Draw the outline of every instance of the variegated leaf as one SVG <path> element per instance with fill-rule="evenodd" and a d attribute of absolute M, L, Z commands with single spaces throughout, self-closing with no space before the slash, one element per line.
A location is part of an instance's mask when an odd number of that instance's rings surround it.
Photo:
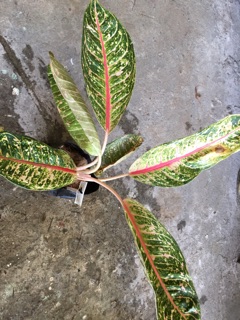
<path fill-rule="evenodd" d="M 63 66 L 54 58 L 53 54 L 50 53 L 50 69 L 48 74 L 51 87 L 56 104 L 61 117 L 67 129 L 72 137 L 81 148 L 85 150 L 90 154 L 98 157 L 101 153 L 101 148 L 97 132 L 88 110 L 85 103 L 82 98 L 78 90 L 76 85 L 71 77 Z"/>
<path fill-rule="evenodd" d="M 148 278 L 154 290 L 156 298 L 157 314 L 158 320 L 201 320 L 199 301 L 192 281 L 189 275 L 183 255 L 175 240 L 161 223 L 155 218 L 153 214 L 136 201 L 126 198 L 123 202 L 127 220 L 134 237 L 137 248 Z"/>
<path fill-rule="evenodd" d="M 129 134 L 122 137 L 116 139 L 107 145 L 104 154 L 103 154 L 101 166 L 97 173 L 98 174 L 100 174 L 112 166 L 117 164 L 124 160 L 132 153 L 141 145 L 143 141 L 142 137 L 139 136 L 134 134 Z"/>
<path fill-rule="evenodd" d="M 143 155 L 133 163 L 129 170 L 130 176 L 139 181 L 148 184 L 156 186 L 169 187 L 179 186 L 187 183 L 196 177 L 200 172 L 213 166 L 230 156 L 232 154 L 240 150 L 240 115 L 231 115 L 208 127 L 200 132 L 184 138 L 168 143 L 161 145 L 150 150 Z"/>
<path fill-rule="evenodd" d="M 133 89 L 135 78 L 135 56 L 132 42 L 129 35 L 126 30 L 112 13 L 101 6 L 97 0 L 92 0 L 85 12 L 83 27 L 82 60 L 83 73 L 87 87 L 88 95 L 92 103 L 96 115 L 99 122 L 104 129 L 109 132 L 116 126 L 129 102 Z"/>
<path fill-rule="evenodd" d="M 6 132 L 2 132 L 0 135 L 0 175 L 1 175 L 13 183 L 25 188 L 35 190 L 50 190 L 57 189 L 70 184 L 76 180 L 76 176 L 75 165 L 73 161 L 65 151 L 57 149 L 54 149 L 45 144 L 28 137 Z"/>

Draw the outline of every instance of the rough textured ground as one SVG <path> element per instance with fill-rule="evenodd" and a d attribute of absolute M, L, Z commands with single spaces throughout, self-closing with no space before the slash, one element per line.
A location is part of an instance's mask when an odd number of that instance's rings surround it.
<path fill-rule="evenodd" d="M 41 320 L 45 319 L 70 320 L 155 320 L 153 294 L 145 278 L 133 244 L 132 237 L 118 203 L 107 191 L 101 190 L 96 194 L 87 196 L 81 209 L 67 200 L 62 200 L 17 188 L 1 178 L 0 187 L 0 320 Z M 135 47 L 137 59 L 137 79 L 134 93 L 129 107 L 113 137 L 126 133 L 141 133 L 145 141 L 138 154 L 158 144 L 193 133 L 229 114 L 240 113 L 240 54 L 239 50 L 240 4 L 237 0 L 203 0 L 199 1 L 187 0 L 126 0 L 118 1 L 102 0 L 102 4 L 116 14 L 131 34 Z M 122 195 L 136 198 L 149 208 L 167 226 L 178 242 L 184 253 L 201 302 L 203 320 L 240 320 L 240 214 L 238 197 L 237 178 L 240 162 L 240 155 L 236 154 L 184 187 L 173 189 L 151 188 L 129 180 L 112 183 Z M 53 51 L 58 59 L 68 68 L 84 94 L 84 87 L 79 64 L 80 41 L 83 12 L 88 4 L 88 0 L 0 0 L 0 125 L 9 131 L 26 134 L 57 146 L 67 139 L 67 135 L 57 114 L 46 79 L 46 66 L 48 62 L 48 51 Z"/>

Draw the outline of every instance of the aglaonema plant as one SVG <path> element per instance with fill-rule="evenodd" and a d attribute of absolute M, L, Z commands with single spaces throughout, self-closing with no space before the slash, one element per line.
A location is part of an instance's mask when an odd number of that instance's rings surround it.
<path fill-rule="evenodd" d="M 81 59 L 83 73 L 88 95 L 97 119 L 105 133 L 104 140 L 100 142 L 94 123 L 84 101 L 73 80 L 59 61 L 50 52 L 50 62 L 48 72 L 49 80 L 55 102 L 66 128 L 78 146 L 92 156 L 92 162 L 78 167 L 66 151 L 54 148 L 28 137 L 6 132 L 0 132 L 0 174 L 12 182 L 22 187 L 33 190 L 54 190 L 71 184 L 77 181 L 95 182 L 104 187 L 116 196 L 124 211 L 146 274 L 155 293 L 157 318 L 167 320 L 195 320 L 201 318 L 198 298 L 192 281 L 188 273 L 184 258 L 175 240 L 155 216 L 135 200 L 122 198 L 107 182 L 127 176 L 146 184 L 163 187 L 176 187 L 188 183 L 202 171 L 211 167 L 240 149 L 240 115 L 231 115 L 193 135 L 155 147 L 144 154 L 133 163 L 127 173 L 114 177 L 104 177 L 104 172 L 110 167 L 120 162 L 142 144 L 142 138 L 137 135 L 126 135 L 108 143 L 110 133 L 116 127 L 130 100 L 135 80 L 135 56 L 132 42 L 127 31 L 113 14 L 101 6 L 97 0 L 92 0 L 86 10 L 84 16 Z M 98 179 L 91 176 L 94 172 Z"/>

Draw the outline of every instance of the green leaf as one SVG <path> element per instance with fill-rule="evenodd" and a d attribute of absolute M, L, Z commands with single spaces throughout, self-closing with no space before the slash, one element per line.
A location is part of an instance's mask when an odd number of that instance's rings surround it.
<path fill-rule="evenodd" d="M 116 139 L 107 145 L 104 153 L 102 157 L 102 161 L 101 166 L 97 173 L 98 174 L 100 174 L 112 166 L 117 164 L 126 159 L 132 153 L 141 145 L 143 141 L 142 137 L 139 136 L 134 134 L 129 134 L 122 137 Z"/>
<path fill-rule="evenodd" d="M 200 172 L 213 166 L 230 156 L 232 154 L 240 150 L 240 115 L 231 115 L 208 127 L 200 132 L 184 138 L 158 146 L 148 151 L 133 163 L 129 170 L 130 176 L 141 182 L 155 186 L 170 187 L 183 185 L 189 182 L 197 176 Z"/>
<path fill-rule="evenodd" d="M 183 255 L 175 240 L 160 222 L 155 218 L 153 214 L 136 201 L 126 198 L 123 202 L 127 220 L 134 237 L 139 254 L 146 273 L 155 293 L 156 297 L 157 314 L 158 320 L 197 320 L 201 319 L 199 301 L 192 281 L 189 275 Z"/>
<path fill-rule="evenodd" d="M 132 42 L 129 35 L 125 29 L 114 15 L 99 4 L 98 1 L 93 0 L 85 11 L 83 27 L 82 62 L 83 73 L 87 87 L 88 95 L 91 101 L 97 118 L 102 127 L 109 132 L 116 126 L 127 106 L 131 96 L 135 80 L 135 56 Z"/>
<path fill-rule="evenodd" d="M 2 132 L 0 135 L 0 174 L 11 182 L 27 189 L 38 190 L 51 190 L 60 188 L 73 183 L 76 179 L 75 165 L 73 161 L 65 151 L 57 149 L 54 149 L 45 144 L 28 137 L 6 132 Z"/>
<path fill-rule="evenodd" d="M 57 107 L 61 117 L 68 131 L 72 137 L 81 148 L 87 151 L 90 155 L 99 156 L 101 153 L 101 148 L 97 132 L 88 110 L 85 103 L 82 98 L 73 80 L 64 67 L 54 58 L 53 54 L 50 53 L 50 68 L 48 73 L 50 84 Z"/>

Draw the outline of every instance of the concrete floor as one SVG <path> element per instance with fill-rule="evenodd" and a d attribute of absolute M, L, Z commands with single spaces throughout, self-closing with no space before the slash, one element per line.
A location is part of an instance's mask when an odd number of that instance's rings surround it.
<path fill-rule="evenodd" d="M 86 197 L 82 209 L 68 201 L 49 197 L 44 193 L 30 192 L 16 187 L 0 178 L 0 318 L 4 320 L 41 320 L 45 319 L 68 320 L 156 320 L 152 290 L 146 280 L 133 243 L 131 234 L 116 200 L 105 189 Z M 240 113 L 240 17 L 240 0 L 197 0 L 126 0 L 118 1 L 102 0 L 102 4 L 116 14 L 128 30 L 134 43 L 137 59 L 137 79 L 134 93 L 127 111 L 111 137 L 115 138 L 125 133 L 141 133 L 145 141 L 136 156 L 149 148 L 165 142 L 191 134 L 229 114 Z M 202 320 L 240 320 L 240 215 L 237 185 L 237 177 L 240 164 L 240 155 L 236 154 L 209 171 L 203 173 L 191 183 L 183 187 L 171 189 L 151 188 L 128 179 L 111 183 L 122 195 L 135 198 L 148 207 L 167 227 L 179 244 L 184 253 L 201 302 Z M 61 144 L 68 137 L 56 112 L 46 78 L 46 66 L 48 62 L 48 51 L 53 51 L 58 59 L 68 68 L 84 93 L 84 86 L 79 61 L 83 12 L 88 4 L 88 0 L 0 0 L 0 57 L 1 61 L 0 80 L 0 126 L 11 132 L 23 133 L 53 145 Z M 126 171 L 134 156 L 126 164 L 114 169 L 115 173 Z"/>

